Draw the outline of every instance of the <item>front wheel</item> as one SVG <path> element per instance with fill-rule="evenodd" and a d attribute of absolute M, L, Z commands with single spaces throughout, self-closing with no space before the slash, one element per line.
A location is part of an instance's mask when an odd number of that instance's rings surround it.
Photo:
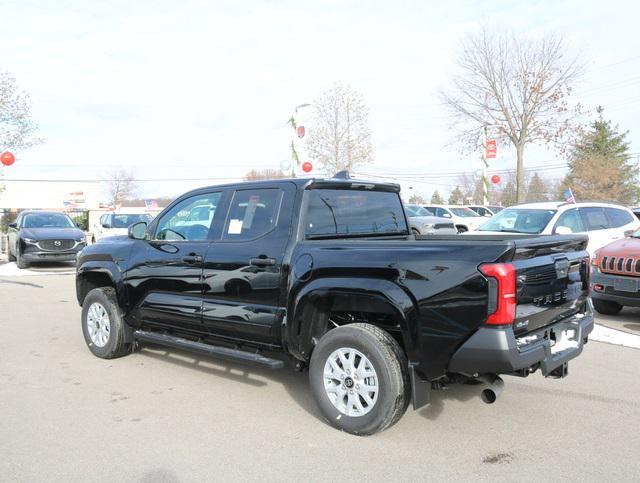
<path fill-rule="evenodd" d="M 20 253 L 19 251 L 18 251 L 15 256 L 16 264 L 19 269 L 27 269 L 29 268 L 29 264 Z"/>
<path fill-rule="evenodd" d="M 593 304 L 596 311 L 601 314 L 606 315 L 614 315 L 618 314 L 621 310 L 623 306 L 616 302 L 605 300 L 593 299 Z"/>
<path fill-rule="evenodd" d="M 312 392 L 322 414 L 329 423 L 336 428 L 357 435 L 370 435 L 384 430 L 397 422 L 405 412 L 408 406 L 410 385 L 408 380 L 407 359 L 396 340 L 383 330 L 369 324 L 356 323 L 332 329 L 321 338 L 312 355 L 309 374 Z"/>
<path fill-rule="evenodd" d="M 84 337 L 88 347 L 95 356 L 106 359 L 121 357 L 131 352 L 131 344 L 126 342 L 128 328 L 123 320 L 117 303 L 115 290 L 110 287 L 102 287 L 91 290 L 84 299 L 82 309 L 82 328 Z"/>

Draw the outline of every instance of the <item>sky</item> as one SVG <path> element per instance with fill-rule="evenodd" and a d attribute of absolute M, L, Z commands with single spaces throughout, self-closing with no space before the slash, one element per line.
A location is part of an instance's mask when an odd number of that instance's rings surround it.
<path fill-rule="evenodd" d="M 462 155 L 455 145 L 448 116 L 435 94 L 447 86 L 461 39 L 484 22 L 528 36 L 561 33 L 569 54 L 579 54 L 586 68 L 571 97 L 594 111 L 599 104 L 605 107 L 605 116 L 630 132 L 631 152 L 640 153 L 640 39 L 637 34 L 640 4 L 632 1 L 444 1 L 219 1 L 184 1 L 1 0 L 0 68 L 11 72 L 32 98 L 32 114 L 46 143 L 18 153 L 15 165 L 5 169 L 4 179 L 101 179 L 111 167 L 124 167 L 134 172 L 141 181 L 141 196 L 175 196 L 190 188 L 238 179 L 251 169 L 278 168 L 290 155 L 291 130 L 286 123 L 296 105 L 313 102 L 314 97 L 337 81 L 347 83 L 362 94 L 369 108 L 375 156 L 371 164 L 357 171 L 401 182 L 404 194 L 415 193 L 430 196 L 435 189 L 447 194 L 456 184 L 456 173 L 480 169 L 479 153 Z M 558 153 L 534 146 L 526 151 L 525 163 L 550 177 L 563 175 Z M 515 152 L 502 145 L 489 172 L 515 168 Z"/>

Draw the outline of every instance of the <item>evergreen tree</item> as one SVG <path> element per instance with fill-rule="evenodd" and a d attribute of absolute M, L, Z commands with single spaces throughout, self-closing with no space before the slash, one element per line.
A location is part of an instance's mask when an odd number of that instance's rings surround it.
<path fill-rule="evenodd" d="M 516 184 L 515 179 L 509 179 L 505 185 L 501 193 L 500 202 L 502 206 L 507 207 L 515 205 L 517 199 Z"/>
<path fill-rule="evenodd" d="M 569 171 L 563 183 L 564 188 L 571 188 L 577 200 L 592 200 L 615 201 L 625 204 L 632 204 L 637 200 L 640 193 L 637 184 L 639 172 L 638 167 L 631 162 L 628 154 L 629 144 L 626 140 L 627 132 L 620 133 L 617 125 L 613 128 L 611 121 L 603 119 L 603 107 L 597 107 L 598 119 L 592 123 L 591 127 L 574 146 L 569 157 Z"/>
<path fill-rule="evenodd" d="M 463 204 L 464 200 L 464 195 L 462 191 L 459 186 L 456 186 L 456 187 L 451 193 L 448 200 L 449 204 Z"/>
<path fill-rule="evenodd" d="M 535 202 L 548 201 L 549 199 L 547 187 L 544 181 L 537 172 L 532 176 L 528 185 L 526 197 L 526 202 Z"/>
<path fill-rule="evenodd" d="M 444 204 L 445 202 L 441 195 L 439 194 L 438 190 L 435 190 L 431 198 L 431 203 L 434 204 Z"/>

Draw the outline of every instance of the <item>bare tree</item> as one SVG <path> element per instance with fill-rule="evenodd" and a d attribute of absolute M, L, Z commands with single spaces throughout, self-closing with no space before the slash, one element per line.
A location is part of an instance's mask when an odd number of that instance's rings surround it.
<path fill-rule="evenodd" d="M 260 169 L 262 170 L 253 169 L 245 174 L 243 178 L 246 181 L 266 180 L 273 179 L 281 179 L 289 177 L 281 170 L 279 169 L 266 168 L 268 169 Z"/>
<path fill-rule="evenodd" d="M 114 207 L 122 204 L 124 200 L 133 198 L 138 193 L 138 184 L 133 172 L 122 168 L 117 168 L 110 171 L 104 176 L 105 188 L 105 193 L 107 197 L 107 202 Z"/>
<path fill-rule="evenodd" d="M 40 143 L 43 140 L 35 136 L 37 126 L 31 117 L 31 103 L 28 94 L 19 88 L 14 77 L 8 71 L 0 71 L 0 149 L 3 150 L 7 149 L 16 150 L 24 149 Z"/>
<path fill-rule="evenodd" d="M 316 162 L 322 170 L 329 174 L 344 170 L 351 171 L 356 167 L 372 161 L 373 149 L 368 119 L 368 111 L 362 95 L 353 90 L 350 86 L 337 83 L 321 94 L 313 103 L 314 112 L 309 131 L 306 146 L 310 158 Z"/>
<path fill-rule="evenodd" d="M 518 36 L 514 33 L 495 32 L 483 27 L 478 33 L 472 34 L 464 39 L 460 53 L 455 63 L 457 71 L 452 80 L 451 90 L 441 92 L 441 98 L 452 115 L 463 145 L 468 149 L 475 150 L 481 146 L 482 129 L 491 126 L 498 141 L 504 144 L 512 144 L 516 151 L 517 164 L 516 187 L 516 200 L 521 203 L 525 197 L 524 151 L 527 144 L 541 142 L 556 147 L 562 147 L 568 138 L 577 128 L 575 117 L 580 111 L 580 105 L 570 107 L 568 100 L 572 86 L 583 70 L 576 57 L 570 58 L 565 53 L 562 38 L 557 36 L 547 36 L 537 39 L 530 39 Z"/>

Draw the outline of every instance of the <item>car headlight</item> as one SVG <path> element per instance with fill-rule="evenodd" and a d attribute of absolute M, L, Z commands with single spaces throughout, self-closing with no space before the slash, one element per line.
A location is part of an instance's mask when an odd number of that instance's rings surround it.
<path fill-rule="evenodd" d="M 422 225 L 422 229 L 426 229 L 427 230 L 432 229 L 434 228 L 434 224 L 430 223 L 427 223 Z"/>
<path fill-rule="evenodd" d="M 22 238 L 22 239 L 25 243 L 32 244 L 36 244 L 37 242 L 37 240 L 28 238 Z"/>

